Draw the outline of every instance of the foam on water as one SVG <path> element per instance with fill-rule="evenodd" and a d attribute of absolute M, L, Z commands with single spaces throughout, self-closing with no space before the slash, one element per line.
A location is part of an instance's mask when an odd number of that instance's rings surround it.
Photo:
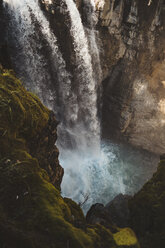
<path fill-rule="evenodd" d="M 87 153 L 88 154 L 84 154 L 72 153 L 71 151 L 65 152 L 64 156 L 61 153 L 61 161 L 65 166 L 65 170 L 64 179 L 62 185 L 62 192 L 66 197 L 70 197 L 82 205 L 87 196 L 88 200 L 82 206 L 85 213 L 89 209 L 92 204 L 97 203 L 101 203 L 106 204 L 110 201 L 117 195 L 121 193 L 126 194 L 132 195 L 140 189 L 148 179 L 150 179 L 156 169 L 156 165 L 158 161 L 158 157 L 151 154 L 147 152 L 143 152 L 139 150 L 132 149 L 130 146 L 120 145 L 114 144 L 109 142 L 102 144 L 100 154 L 91 155 Z"/>

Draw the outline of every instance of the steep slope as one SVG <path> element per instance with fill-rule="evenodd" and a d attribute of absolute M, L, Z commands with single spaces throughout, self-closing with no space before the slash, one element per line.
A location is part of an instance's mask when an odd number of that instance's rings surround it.
<path fill-rule="evenodd" d="M 164 111 L 164 99 L 165 93 L 164 88 L 165 72 L 164 74 L 165 62 L 165 5 L 163 0 L 144 1 L 132 0 L 134 1 L 106 0 L 103 10 L 100 10 L 100 20 L 98 27 L 100 34 L 101 40 L 100 44 L 102 53 L 101 59 L 104 78 L 103 85 L 104 89 L 103 94 L 103 136 L 126 141 L 134 145 L 159 154 L 164 152 L 165 145 L 164 128 L 164 122 L 165 118 Z"/>
<path fill-rule="evenodd" d="M 134 230 L 137 234 L 140 240 L 141 246 L 143 248 L 156 248 L 154 247 L 165 248 L 165 210 L 164 212 L 165 204 L 165 160 L 162 160 L 159 165 L 157 172 L 153 176 L 153 177 L 149 182 L 145 184 L 143 188 L 131 199 L 129 204 L 131 225 Z"/>
<path fill-rule="evenodd" d="M 58 162 L 58 151 L 54 144 L 56 140 L 56 129 L 57 123 L 53 113 L 43 106 L 38 98 L 25 90 L 20 81 L 15 77 L 13 72 L 5 70 L 1 68 L 0 71 L 0 173 L 0 247 L 13 248 L 60 248 L 67 247 L 78 248 L 82 247 L 87 248 L 115 248 L 122 247 L 139 248 L 138 243 L 134 234 L 130 229 L 106 228 L 100 225 L 87 225 L 82 211 L 78 205 L 71 200 L 62 198 L 58 189 L 62 180 L 63 170 Z"/>
<path fill-rule="evenodd" d="M 123 195 L 121 194 L 116 197 L 109 203 L 105 206 L 102 204 L 96 204 L 91 207 L 87 214 L 87 222 L 93 224 L 98 223 L 107 227 L 109 226 L 109 223 L 114 223 L 121 227 L 126 227 L 130 226 L 136 233 L 142 248 L 165 248 L 165 210 L 164 212 L 165 204 L 165 164 L 164 155 L 163 155 L 159 164 L 156 172 L 153 176 L 143 187 L 138 193 L 133 196 Z"/>

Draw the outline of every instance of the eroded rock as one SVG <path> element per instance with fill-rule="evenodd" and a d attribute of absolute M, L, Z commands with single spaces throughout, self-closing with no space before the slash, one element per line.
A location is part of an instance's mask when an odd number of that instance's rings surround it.
<path fill-rule="evenodd" d="M 164 15 L 165 7 L 163 1 L 153 1 L 148 5 L 147 1 L 140 3 L 137 1 L 104 1 L 106 2 L 103 10 L 100 15 L 100 28 L 103 42 L 102 65 L 104 78 L 103 85 L 103 137 L 108 137 L 123 140 L 143 149 L 160 154 L 164 151 L 165 144 L 164 141 L 165 139 L 163 130 L 164 128 L 164 104 L 163 100 L 165 95 L 164 88 L 165 72 L 164 68 L 165 64 L 165 32 L 164 28 L 165 20 Z M 114 39 L 116 40 L 114 44 L 110 41 Z M 109 42 L 106 46 L 105 40 Z M 114 55 L 112 51 L 116 51 Z"/>

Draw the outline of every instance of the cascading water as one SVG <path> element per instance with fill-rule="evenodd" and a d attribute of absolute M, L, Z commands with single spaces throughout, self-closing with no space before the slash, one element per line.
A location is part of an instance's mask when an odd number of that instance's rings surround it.
<path fill-rule="evenodd" d="M 139 189 L 146 179 L 152 175 L 153 170 L 144 170 L 144 164 L 140 167 L 141 159 L 137 162 L 133 161 L 140 157 L 139 152 L 130 151 L 130 158 L 124 149 L 112 144 L 102 145 L 100 139 L 100 124 L 98 116 L 98 104 L 97 93 L 100 86 L 101 76 L 101 70 L 99 54 L 99 50 L 97 46 L 97 33 L 95 29 L 95 5 L 93 0 L 91 0 L 90 5 L 88 9 L 91 14 L 88 21 L 89 27 L 84 29 L 79 12 L 73 0 L 64 0 L 65 6 L 64 14 L 68 15 L 70 19 L 70 34 L 72 38 L 75 57 L 74 69 L 76 82 L 72 82 L 72 76 L 66 69 L 66 64 L 59 47 L 59 42 L 51 29 L 48 21 L 41 9 L 37 0 L 4 0 L 4 4 L 7 9 L 11 19 L 10 32 L 12 43 L 13 57 L 13 64 L 17 73 L 23 80 L 27 88 L 36 92 L 46 105 L 54 110 L 61 122 L 58 129 L 58 144 L 60 151 L 60 161 L 65 170 L 62 186 L 62 191 L 63 195 L 70 197 L 79 202 L 83 202 L 87 195 L 89 199 L 83 207 L 85 211 L 89 208 L 92 203 L 99 202 L 105 203 L 112 199 L 117 193 L 133 193 Z M 149 165 L 150 161 L 147 154 L 145 164 Z M 98 4 L 98 0 L 94 1 Z"/>
<path fill-rule="evenodd" d="M 143 174 L 144 166 L 137 169 L 133 168 L 139 164 L 133 161 L 133 167 L 130 161 L 130 157 L 123 162 L 123 158 L 125 157 L 125 151 L 121 159 L 119 155 L 120 148 L 116 145 L 112 144 L 101 144 L 100 137 L 100 125 L 97 113 L 97 89 L 102 86 L 100 84 L 102 77 L 99 53 L 96 40 L 97 33 L 95 30 L 96 19 L 95 10 L 95 5 L 93 0 L 86 2 L 87 6 L 88 26 L 90 27 L 84 29 L 79 13 L 73 0 L 65 0 L 71 19 L 71 32 L 74 42 L 74 47 L 77 57 L 76 63 L 77 67 L 75 68 L 81 68 L 79 73 L 77 69 L 78 75 L 79 90 L 78 93 L 80 114 L 81 110 L 84 115 L 80 115 L 80 119 L 76 124 L 76 129 L 72 129 L 74 132 L 76 143 L 74 150 L 61 147 L 60 160 L 65 169 L 64 178 L 62 185 L 62 191 L 66 197 L 71 197 L 82 204 L 87 198 L 88 200 L 83 207 L 85 211 L 90 207 L 92 203 L 99 202 L 105 203 L 110 200 L 119 193 L 128 193 L 132 194 L 140 188 L 148 176 L 148 179 L 153 172 L 151 169 L 148 175 L 145 170 L 145 177 Z M 131 158 L 142 158 L 139 153 L 131 150 Z M 147 153 L 145 156 L 145 164 L 149 164 Z M 135 171 L 137 171 L 136 176 L 132 176 Z M 130 174 L 133 179 L 129 181 Z M 87 37 L 84 35 L 86 30 Z"/>
<path fill-rule="evenodd" d="M 81 20 L 79 12 L 73 0 L 65 0 L 67 6 L 71 21 L 71 34 L 73 38 L 74 43 L 74 50 L 76 55 L 75 68 L 77 76 L 78 84 L 78 88 L 77 92 L 78 98 L 78 105 L 79 109 L 78 114 L 78 119 L 74 130 L 75 134 L 75 140 L 77 140 L 76 145 L 76 149 L 86 149 L 87 147 L 95 150 L 99 148 L 100 136 L 100 130 L 99 123 L 97 115 L 97 95 L 96 91 L 97 89 L 97 85 L 96 81 L 93 76 L 93 71 L 91 57 L 89 52 L 88 43 L 84 30 Z"/>
<path fill-rule="evenodd" d="M 41 34 L 43 35 L 46 41 L 46 45 L 49 47 L 50 53 L 50 61 L 57 76 L 60 83 L 58 90 L 62 100 L 61 105 L 65 108 L 65 103 L 69 99 L 71 90 L 71 82 L 68 74 L 65 68 L 65 63 L 60 52 L 58 48 L 56 37 L 52 33 L 50 29 L 49 24 L 46 18 L 42 12 L 38 4 L 38 0 L 24 0 L 20 1 L 14 0 L 5 0 L 4 2 L 8 4 L 9 10 L 12 17 L 12 23 L 11 21 L 12 29 L 12 35 L 11 40 L 14 40 L 15 44 L 20 48 L 15 50 L 17 50 L 17 57 L 15 61 L 14 60 L 17 73 L 24 79 L 26 86 L 40 96 L 40 98 L 44 101 L 46 105 L 53 109 L 57 107 L 56 100 L 56 92 L 50 87 L 51 83 L 50 84 L 51 79 L 49 73 L 46 69 L 46 64 L 44 56 L 39 52 L 43 48 L 40 43 L 36 43 L 39 39 L 35 31 L 35 20 L 40 26 Z M 72 93 L 72 115 L 68 115 L 68 111 L 64 111 L 66 120 L 73 116 L 76 110 L 76 107 L 74 107 L 76 100 Z"/>
<path fill-rule="evenodd" d="M 101 157 L 100 142 L 100 124 L 98 119 L 97 106 L 97 90 L 100 77 L 97 81 L 94 75 L 94 71 L 92 65 L 92 59 L 89 50 L 88 42 L 79 12 L 73 0 L 65 0 L 71 20 L 71 32 L 74 42 L 74 48 L 76 55 L 76 68 L 78 76 L 78 84 L 79 82 L 78 93 L 79 119 L 75 127 L 72 131 L 74 131 L 74 138 L 76 142 L 74 149 L 60 149 L 61 153 L 60 157 L 65 169 L 65 173 L 62 188 L 63 191 L 66 196 L 72 196 L 75 200 L 80 201 L 84 194 L 89 194 L 93 202 L 95 196 L 99 194 L 98 188 L 102 191 L 103 185 L 107 185 L 109 178 L 107 168 L 101 165 L 100 161 Z M 96 42 L 94 47 L 98 58 L 99 58 Z M 97 191 L 95 188 L 96 183 L 98 186 Z M 101 72 L 100 65 L 99 65 L 99 69 Z M 79 187 L 76 185 L 82 185 Z M 94 37 L 94 32 L 92 34 Z"/>
<path fill-rule="evenodd" d="M 7 4 L 8 10 L 10 14 L 10 18 L 13 20 L 10 23 L 12 32 L 12 36 L 11 40 L 14 42 L 13 47 L 16 46 L 18 51 L 20 48 L 21 52 L 16 54 L 16 58 L 13 62 L 19 75 L 25 79 L 26 86 L 33 89 L 37 94 L 41 97 L 40 93 L 42 92 L 40 89 L 41 85 L 45 85 L 41 82 L 49 81 L 50 79 L 49 75 L 45 69 L 44 59 L 41 54 L 37 52 L 36 45 L 33 45 L 33 39 L 35 31 L 32 22 L 31 18 L 30 9 L 28 6 L 28 2 L 24 1 L 13 1 L 7 0 L 3 3 Z M 40 43 L 38 49 L 40 51 Z M 19 63 L 16 62 L 19 61 Z"/>
<path fill-rule="evenodd" d="M 94 70 L 94 76 L 96 81 L 100 83 L 101 83 L 102 79 L 102 73 L 100 59 L 99 48 L 98 50 L 97 40 L 99 40 L 99 36 L 97 31 L 96 31 L 95 27 L 98 21 L 98 13 L 96 10 L 96 4 L 94 0 L 89 0 L 91 1 L 85 0 L 84 1 L 84 9 L 86 22 L 85 31 L 86 32 L 89 43 L 89 46 L 90 52 L 92 59 L 92 63 Z"/>

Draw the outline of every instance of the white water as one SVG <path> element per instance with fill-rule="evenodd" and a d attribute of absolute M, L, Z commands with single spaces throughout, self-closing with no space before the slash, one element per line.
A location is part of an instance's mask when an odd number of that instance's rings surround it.
<path fill-rule="evenodd" d="M 156 169 L 156 165 L 158 162 L 158 158 L 148 153 L 141 153 L 141 151 L 135 150 L 128 146 L 120 146 L 116 144 L 106 143 L 101 145 L 101 152 L 99 158 L 94 156 L 88 156 L 88 153 L 84 154 L 74 153 L 67 151 L 63 154 L 61 161 L 65 166 L 65 171 L 64 178 L 62 186 L 62 192 L 66 197 L 70 197 L 76 201 L 81 204 L 88 196 L 88 199 L 82 207 L 85 212 L 89 209 L 92 204 L 97 203 L 101 203 L 106 204 L 110 201 L 117 195 L 121 193 L 126 194 L 132 195 L 140 189 L 148 179 L 150 179 Z"/>
<path fill-rule="evenodd" d="M 89 52 L 88 43 L 82 23 L 79 12 L 73 0 L 65 0 L 70 17 L 71 21 L 71 29 L 70 31 L 74 41 L 73 40 L 74 49 L 76 56 L 76 61 L 75 61 L 77 77 L 78 89 L 77 96 L 78 94 L 79 117 L 78 122 L 74 130 L 76 137 L 76 149 L 84 151 L 88 149 L 93 150 L 99 149 L 100 141 L 100 126 L 97 115 L 97 82 L 98 81 L 94 80 L 91 56 Z"/>
<path fill-rule="evenodd" d="M 62 117 L 58 132 L 59 139 L 58 144 L 60 151 L 60 162 L 65 170 L 62 186 L 62 194 L 82 203 L 86 195 L 90 196 L 84 208 L 85 212 L 92 203 L 99 202 L 106 203 L 119 193 L 134 193 L 145 181 L 152 173 L 150 169 L 147 177 L 143 167 L 138 166 L 134 160 L 137 159 L 136 153 L 131 152 L 131 158 L 129 161 L 124 158 L 129 155 L 125 152 L 122 156 L 118 155 L 124 150 L 113 144 L 107 144 L 101 147 L 100 140 L 100 124 L 97 111 L 97 92 L 101 78 L 101 68 L 95 28 L 95 17 L 92 11 L 89 20 L 90 28 L 85 32 L 79 13 L 73 0 L 65 0 L 67 8 L 71 21 L 71 34 L 73 39 L 74 53 L 76 54 L 75 69 L 77 81 L 76 82 L 76 92 L 72 86 L 71 75 L 67 72 L 65 62 L 59 49 L 57 40 L 50 28 L 49 23 L 40 8 L 37 0 L 3 0 L 8 7 L 12 19 L 10 32 L 12 29 L 11 36 L 17 45 L 16 49 L 18 54 L 15 65 L 18 70 L 18 74 L 23 77 L 27 87 L 37 93 L 47 106 L 51 107 L 56 113 L 58 108 Z M 49 63 L 45 60 L 44 56 L 40 51 L 45 48 L 40 40 L 40 36 L 36 31 L 36 22 L 50 52 L 49 56 L 50 58 Z M 49 69 L 50 65 L 56 73 L 57 71 L 57 79 L 52 84 Z M 59 95 L 60 101 L 60 107 L 57 103 L 57 94 Z M 93 0 L 91 0 L 91 5 L 94 10 L 95 8 Z M 133 177 L 135 171 L 136 178 Z"/>
<path fill-rule="evenodd" d="M 39 85 L 38 84 L 39 78 L 43 78 L 44 81 L 49 80 L 49 76 L 44 69 L 44 64 L 43 59 L 35 50 L 35 46 L 34 49 L 30 41 L 30 37 L 33 37 L 34 31 L 35 33 L 32 23 L 28 6 L 25 1 L 13 0 L 5 0 L 4 3 L 8 6 L 10 14 L 10 18 L 12 18 L 11 26 L 12 26 L 14 30 L 12 32 L 13 36 L 12 37 L 20 47 L 20 50 L 21 48 L 23 52 L 24 53 L 19 55 L 18 53 L 16 59 L 21 60 L 22 64 L 20 62 L 19 65 L 19 69 L 20 71 L 24 71 L 23 67 L 25 67 L 27 71 L 27 85 L 31 86 L 31 82 L 33 82 L 33 88 L 37 94 L 38 93 L 40 92 Z M 34 84 L 35 81 L 35 86 Z"/>
<path fill-rule="evenodd" d="M 35 25 L 32 16 L 33 16 L 40 26 L 42 34 L 46 40 L 49 47 L 51 51 L 51 60 L 57 73 L 59 83 L 59 93 L 61 97 L 61 103 L 64 107 L 63 109 L 65 118 L 69 121 L 75 118 L 75 114 L 77 117 L 77 107 L 76 96 L 71 93 L 71 82 L 68 74 L 66 70 L 66 66 L 61 54 L 58 48 L 57 41 L 55 35 L 51 31 L 47 20 L 40 8 L 37 0 L 20 0 L 4 0 L 4 2 L 8 4 L 9 9 L 13 18 L 12 22 L 13 28 L 13 36 L 15 32 L 14 38 L 21 48 L 20 58 L 24 58 L 23 64 L 19 63 L 20 69 L 29 76 L 25 79 L 26 86 L 37 94 L 43 99 L 45 103 L 49 108 L 53 109 L 55 105 L 54 100 L 56 103 L 56 94 L 49 89 L 50 85 L 50 77 L 45 67 L 46 65 L 43 56 L 39 52 L 40 49 L 42 49 L 42 45 L 39 43 L 33 45 L 33 36 L 35 40 Z M 73 106 L 67 105 L 67 110 L 65 107 L 66 103 L 70 97 L 72 105 Z M 45 92 L 48 96 L 43 96 Z M 26 80 L 28 77 L 28 82 Z"/>
<path fill-rule="evenodd" d="M 79 97 L 84 97 L 84 99 L 79 98 L 79 108 L 84 110 L 84 116 L 80 118 L 88 118 L 82 121 L 87 124 L 85 131 L 84 126 L 78 123 L 77 129 L 73 130 L 77 144 L 74 149 L 60 149 L 60 161 L 65 170 L 62 186 L 62 191 L 63 195 L 70 197 L 81 204 L 88 197 L 88 201 L 82 206 L 85 212 L 92 204 L 97 202 L 106 203 L 111 200 L 119 193 L 128 194 L 132 194 L 137 191 L 152 174 L 154 169 L 150 167 L 149 173 L 144 167 L 144 162 L 141 167 L 136 161 L 140 156 L 139 163 L 141 158 L 139 153 L 131 150 L 131 155 L 129 156 L 123 149 L 113 144 L 101 144 L 100 139 L 100 126 L 97 114 L 97 93 L 96 91 L 101 81 L 101 70 L 99 52 L 96 41 L 95 22 L 95 16 L 93 12 L 95 8 L 94 4 L 91 0 L 88 10 L 89 11 L 88 16 L 89 16 L 88 23 L 91 27 L 85 29 L 88 36 L 88 41 L 85 35 L 84 27 L 83 27 L 79 13 L 73 0 L 64 0 L 66 1 L 70 16 L 72 21 L 71 32 L 74 39 L 74 47 L 77 57 L 77 66 L 81 68 L 78 82 L 80 86 L 79 91 Z M 144 155 L 145 162 L 149 167 L 148 155 Z M 118 155 L 122 152 L 122 156 Z M 93 58 L 94 63 L 91 62 Z"/>
<path fill-rule="evenodd" d="M 94 0 L 84 0 L 84 1 L 86 16 L 85 16 L 87 24 L 88 27 L 85 27 L 85 31 L 86 31 L 89 44 L 90 53 L 92 58 L 92 63 L 94 71 L 94 75 L 95 79 L 99 84 L 100 85 L 102 81 L 102 72 L 100 58 L 100 54 L 98 46 L 99 39 L 99 35 L 97 30 L 96 32 L 95 26 L 97 25 L 98 20 L 98 16 Z"/>
<path fill-rule="evenodd" d="M 101 70 L 99 52 L 97 47 L 94 29 L 94 23 L 93 16 L 90 17 L 90 22 L 91 28 L 88 32 L 88 40 L 82 23 L 79 12 L 73 0 L 65 0 L 71 20 L 71 32 L 74 42 L 74 48 L 76 55 L 76 68 L 78 76 L 78 85 L 79 83 L 78 94 L 79 98 L 78 100 L 80 120 L 72 131 L 75 135 L 76 145 L 73 150 L 60 147 L 60 160 L 65 170 L 62 186 L 62 191 L 64 195 L 70 197 L 79 202 L 83 201 L 84 195 L 89 194 L 90 198 L 88 201 L 88 206 L 94 202 L 98 195 L 100 195 L 108 184 L 109 178 L 108 168 L 106 166 L 104 155 L 101 150 L 100 143 L 100 125 L 97 114 L 97 90 L 101 81 Z M 94 59 L 97 66 L 94 72 L 92 64 L 92 59 Z M 94 5 L 90 6 L 94 9 Z"/>

